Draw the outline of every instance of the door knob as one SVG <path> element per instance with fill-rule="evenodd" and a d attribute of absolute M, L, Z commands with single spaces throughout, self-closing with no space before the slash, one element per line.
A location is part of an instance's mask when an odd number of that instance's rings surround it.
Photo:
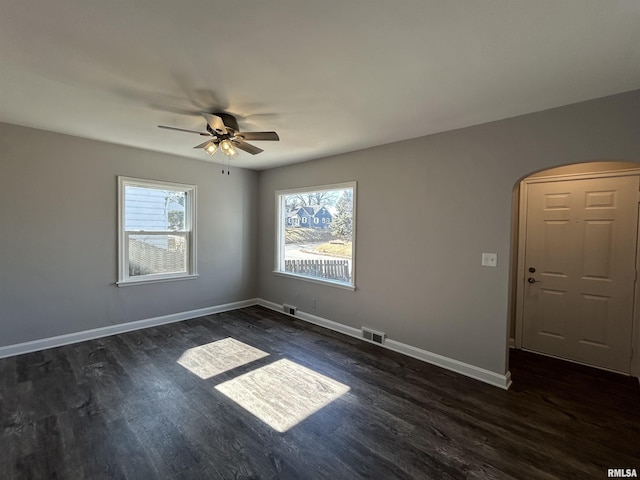
<path fill-rule="evenodd" d="M 537 282 L 538 282 L 535 278 L 531 277 L 529 277 L 527 281 L 529 282 L 527 283 L 533 284 Z"/>

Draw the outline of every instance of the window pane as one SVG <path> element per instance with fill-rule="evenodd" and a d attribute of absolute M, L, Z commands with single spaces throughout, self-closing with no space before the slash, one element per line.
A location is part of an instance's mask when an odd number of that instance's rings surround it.
<path fill-rule="evenodd" d="M 125 230 L 130 231 L 185 231 L 185 216 L 186 192 L 168 190 L 134 186 L 125 186 Z"/>
<path fill-rule="evenodd" d="M 283 224 L 284 236 L 281 247 L 280 271 L 316 278 L 352 284 L 353 248 L 353 219 L 354 213 L 353 188 L 340 188 L 338 189 L 286 194 L 281 195 L 282 204 L 281 220 Z"/>
<path fill-rule="evenodd" d="M 197 277 L 196 258 L 196 231 L 195 206 L 197 190 L 196 185 L 190 185 L 124 177 L 118 177 L 119 199 L 119 244 L 118 285 L 135 284 L 144 281 L 161 281 Z"/>
<path fill-rule="evenodd" d="M 187 234 L 167 235 L 169 234 L 147 235 L 129 234 L 128 238 L 129 260 L 129 276 L 136 276 L 156 274 L 179 273 L 185 273 L 187 270 Z"/>

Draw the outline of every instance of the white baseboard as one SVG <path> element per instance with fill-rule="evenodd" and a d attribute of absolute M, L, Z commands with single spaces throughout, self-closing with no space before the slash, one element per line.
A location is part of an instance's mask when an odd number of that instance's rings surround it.
<path fill-rule="evenodd" d="M 6 346 L 0 348 L 0 358 L 3 358 L 66 345 L 132 331 L 180 321 L 242 308 L 258 304 L 257 298 L 204 308 L 136 321 L 119 324 L 37 340 Z"/>
<path fill-rule="evenodd" d="M 510 337 L 509 340 L 509 347 L 512 348 L 516 348 L 516 345 L 515 338 Z"/>
<path fill-rule="evenodd" d="M 264 307 L 305 321 L 323 327 L 357 338 L 361 338 L 361 332 L 359 329 L 347 326 L 343 324 L 320 317 L 298 310 L 296 315 L 290 315 L 284 312 L 282 305 L 259 298 L 257 300 L 257 304 Z"/>
<path fill-rule="evenodd" d="M 511 375 L 509 371 L 504 375 L 499 374 L 453 359 L 396 341 L 387 338 L 383 346 L 389 349 L 423 361 L 483 382 L 507 390 L 511 384 Z"/>
<path fill-rule="evenodd" d="M 512 385 L 510 371 L 503 375 L 462 362 L 387 338 L 382 345 L 375 343 L 380 346 L 463 375 L 506 390 Z M 348 335 L 369 343 L 373 343 L 362 338 L 360 329 L 348 326 L 298 310 L 295 316 L 284 313 L 281 305 L 259 298 L 257 304 L 269 309 Z"/>

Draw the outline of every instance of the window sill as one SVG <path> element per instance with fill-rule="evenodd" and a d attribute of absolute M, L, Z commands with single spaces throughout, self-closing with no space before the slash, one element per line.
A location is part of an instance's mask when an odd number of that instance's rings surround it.
<path fill-rule="evenodd" d="M 347 284 L 339 282 L 318 278 L 311 277 L 300 275 L 275 270 L 272 272 L 276 275 L 289 278 L 297 279 L 313 283 L 329 286 L 351 291 L 356 291 L 356 285 Z"/>
<path fill-rule="evenodd" d="M 199 275 L 195 274 L 191 275 L 170 276 L 150 278 L 140 279 L 136 279 L 116 282 L 117 287 L 127 287 L 137 285 L 141 285 L 148 284 L 169 282 L 173 281 L 188 280 L 192 280 L 198 278 Z"/>

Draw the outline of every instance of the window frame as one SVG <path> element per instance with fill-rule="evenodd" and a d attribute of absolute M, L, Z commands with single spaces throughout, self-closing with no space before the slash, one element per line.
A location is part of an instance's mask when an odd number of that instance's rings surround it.
<path fill-rule="evenodd" d="M 279 190 L 275 191 L 275 212 L 276 226 L 275 231 L 276 235 L 275 242 L 274 268 L 273 273 L 279 276 L 298 279 L 318 284 L 327 285 L 352 291 L 356 290 L 356 257 L 357 203 L 357 181 L 349 181 L 345 182 L 325 185 L 320 185 Z M 284 215 L 285 211 L 284 198 L 287 195 L 334 190 L 344 190 L 351 189 L 352 193 L 353 212 L 352 213 L 352 235 L 351 276 L 351 282 L 347 283 L 334 280 L 307 276 L 284 271 L 284 245 L 285 225 L 286 219 Z"/>
<path fill-rule="evenodd" d="M 163 282 L 197 278 L 196 231 L 196 224 L 197 186 L 188 184 L 130 177 L 118 176 L 118 279 L 116 283 L 117 287 Z M 165 190 L 171 190 L 185 193 L 185 203 L 184 230 L 174 231 L 157 231 L 125 230 L 125 216 L 126 212 L 125 197 L 126 186 Z M 129 276 L 129 258 L 128 237 L 133 234 L 162 235 L 175 235 L 184 236 L 187 250 L 186 259 L 186 272 L 179 272 Z"/>

